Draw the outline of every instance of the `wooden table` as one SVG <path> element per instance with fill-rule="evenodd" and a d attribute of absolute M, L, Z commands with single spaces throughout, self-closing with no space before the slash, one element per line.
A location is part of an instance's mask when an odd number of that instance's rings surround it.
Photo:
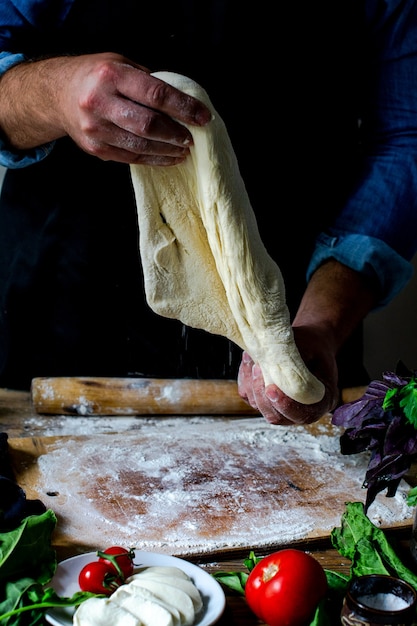
<path fill-rule="evenodd" d="M 75 420 L 80 418 L 69 416 L 41 416 L 35 413 L 31 404 L 30 394 L 25 392 L 0 389 L 0 431 L 7 433 L 10 438 L 31 437 L 42 436 L 46 433 L 57 435 L 70 435 Z M 225 612 L 218 622 L 219 626 L 258 626 L 264 624 L 256 618 L 248 608 L 244 599 L 225 588 L 227 602 Z M 307 542 L 301 542 L 295 546 L 312 553 L 325 568 L 340 572 L 348 573 L 350 565 L 349 561 L 341 557 L 337 550 L 333 549 L 329 540 L 314 540 Z M 221 560 L 214 560 L 212 556 L 190 560 L 199 565 L 211 574 L 217 571 L 246 571 L 242 560 L 249 555 L 238 551 L 234 551 L 229 554 L 223 555 Z M 128 430 L 134 425 L 136 417 L 107 418 L 91 416 L 87 419 L 93 433 L 104 425 L 107 430 L 116 424 L 119 433 L 121 428 Z M 396 531 L 387 531 L 388 538 L 396 543 L 402 554 L 404 562 L 409 562 L 408 550 L 409 544 L 410 528 L 406 527 Z M 80 553 L 79 549 L 75 545 L 69 549 L 57 549 L 58 561 Z M 343 401 L 348 401 L 360 396 L 365 389 L 361 388 L 344 391 Z M 262 551 L 257 551 L 257 556 L 262 556 Z"/>

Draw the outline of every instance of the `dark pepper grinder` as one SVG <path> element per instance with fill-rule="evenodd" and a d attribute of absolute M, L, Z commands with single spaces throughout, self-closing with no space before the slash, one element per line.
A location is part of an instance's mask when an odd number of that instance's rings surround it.
<path fill-rule="evenodd" d="M 401 579 L 386 575 L 364 575 L 351 580 L 344 599 L 341 615 L 342 626 L 377 626 L 382 624 L 393 626 L 412 626 L 416 617 L 417 594 L 413 587 Z"/>

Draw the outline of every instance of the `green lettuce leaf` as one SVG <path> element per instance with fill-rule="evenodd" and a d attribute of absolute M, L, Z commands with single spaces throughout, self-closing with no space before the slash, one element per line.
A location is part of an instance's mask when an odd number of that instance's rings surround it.
<path fill-rule="evenodd" d="M 369 574 L 387 574 L 401 578 L 410 584 L 417 590 L 417 575 L 405 566 L 387 539 L 382 529 L 375 526 L 364 512 L 364 505 L 359 502 L 347 503 L 341 521 L 341 527 L 333 529 L 331 533 L 331 542 L 341 555 L 351 560 L 351 576 L 359 576 Z"/>
<path fill-rule="evenodd" d="M 53 510 L 48 510 L 40 515 L 33 515 L 25 518 L 17 528 L 8 532 L 0 533 L 0 584 L 26 577 L 28 571 L 41 585 L 49 582 L 56 571 L 57 563 L 56 555 L 51 544 L 51 537 L 57 523 L 57 519 Z"/>

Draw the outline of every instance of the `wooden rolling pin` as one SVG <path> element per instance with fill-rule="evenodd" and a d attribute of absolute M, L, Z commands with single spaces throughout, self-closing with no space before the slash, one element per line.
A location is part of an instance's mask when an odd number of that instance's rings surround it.
<path fill-rule="evenodd" d="M 40 414 L 62 414 L 90 416 L 99 415 L 244 415 L 254 415 L 259 414 L 242 400 L 238 394 L 236 380 L 162 379 L 144 378 L 63 377 L 33 378 L 31 388 L 31 398 L 35 411 Z"/>

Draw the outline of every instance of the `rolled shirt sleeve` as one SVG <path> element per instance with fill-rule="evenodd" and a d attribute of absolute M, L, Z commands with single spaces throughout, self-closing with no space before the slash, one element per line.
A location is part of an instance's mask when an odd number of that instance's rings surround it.
<path fill-rule="evenodd" d="M 0 136 L 0 165 L 7 168 L 20 168 L 25 167 L 41 160 L 49 154 L 53 148 L 55 142 L 51 142 L 47 144 L 29 150 L 21 151 L 11 149 L 5 140 Z M 2 51 L 0 54 L 0 77 L 10 68 L 26 60 L 25 56 L 19 53 L 15 54 Z"/>
<path fill-rule="evenodd" d="M 74 0 L 44 0 L 40 2 L 36 0 L 1 0 L 0 5 L 0 77 L 8 70 L 18 64 L 28 60 L 22 52 L 16 49 L 15 33 L 22 32 L 26 29 L 34 29 L 58 23 L 65 19 Z M 52 150 L 55 142 L 48 143 L 30 150 L 20 151 L 11 148 L 0 134 L 0 165 L 7 168 L 22 168 L 44 159 Z"/>
<path fill-rule="evenodd" d="M 334 259 L 368 277 L 380 286 L 380 299 L 376 308 L 380 308 L 386 305 L 399 293 L 412 277 L 413 271 L 413 265 L 382 240 L 366 235 L 331 231 L 327 233 L 323 233 L 319 236 L 308 269 L 307 276 L 308 280 L 314 272 L 321 264 L 330 259 Z"/>
<path fill-rule="evenodd" d="M 369 58 L 364 59 L 364 81 L 361 120 L 362 159 L 360 173 L 351 194 L 332 224 L 318 237 L 308 270 L 308 278 L 326 260 L 333 258 L 375 280 L 380 288 L 379 308 L 392 300 L 411 278 L 413 271 L 411 261 L 417 250 L 417 0 L 367 0 L 366 5 L 367 13 L 366 36 Z"/>

